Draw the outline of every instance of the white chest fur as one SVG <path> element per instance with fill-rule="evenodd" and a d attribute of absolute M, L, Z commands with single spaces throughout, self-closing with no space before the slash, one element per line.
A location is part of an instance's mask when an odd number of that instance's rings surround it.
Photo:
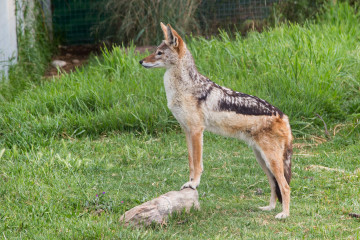
<path fill-rule="evenodd" d="M 170 108 L 169 104 L 171 103 L 175 93 L 175 90 L 171 83 L 171 74 L 170 70 L 166 70 L 165 74 L 164 75 L 164 84 L 166 95 L 168 106 Z"/>
<path fill-rule="evenodd" d="M 182 97 L 181 92 L 182 92 L 176 79 L 171 70 L 167 70 L 165 73 L 164 78 L 164 84 L 166 95 L 167 101 L 167 105 L 170 110 L 179 123 L 184 127 L 186 122 L 185 120 L 186 118 L 186 113 L 188 112 L 182 103 Z"/>

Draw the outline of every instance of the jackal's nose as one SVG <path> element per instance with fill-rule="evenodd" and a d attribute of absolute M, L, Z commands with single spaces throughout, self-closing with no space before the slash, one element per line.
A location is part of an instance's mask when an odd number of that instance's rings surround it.
<path fill-rule="evenodd" d="M 143 60 L 140 60 L 139 63 L 142 64 L 143 62 Z"/>

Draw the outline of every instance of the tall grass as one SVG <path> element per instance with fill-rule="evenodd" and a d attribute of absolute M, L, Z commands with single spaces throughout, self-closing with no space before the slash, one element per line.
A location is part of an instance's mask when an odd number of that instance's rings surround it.
<path fill-rule="evenodd" d="M 323 15 L 318 17 L 318 23 L 307 23 L 303 26 L 295 24 L 285 25 L 260 33 L 253 32 L 244 39 L 240 34 L 236 34 L 236 40 L 231 40 L 224 31 L 221 35 L 221 40 L 213 39 L 209 41 L 202 38 L 194 39 L 191 44 L 195 58 L 202 58 L 197 61 L 200 70 L 215 80 L 234 89 L 256 95 L 268 100 L 289 115 L 296 130 L 300 127 L 295 125 L 308 121 L 317 114 L 323 116 L 326 122 L 343 121 L 352 116 L 357 117 L 360 109 L 359 81 L 360 71 L 359 67 L 360 60 L 358 36 L 360 33 L 359 16 L 348 4 L 344 3 L 333 6 L 329 5 Z"/>
<path fill-rule="evenodd" d="M 1 104 L 0 134 L 4 136 L 1 141 L 10 147 L 15 144 L 21 147 L 31 147 L 32 144 L 45 145 L 54 137 L 64 137 L 73 138 L 85 135 L 95 136 L 116 130 L 122 131 L 126 130 L 145 131 L 153 132 L 166 130 L 171 118 L 165 104 L 165 94 L 161 86 L 161 71 L 143 72 L 138 62 L 140 56 L 136 55 L 133 47 L 127 52 L 120 48 L 114 48 L 112 53 L 105 49 L 101 59 L 96 59 L 86 68 L 79 69 L 74 73 L 65 75 L 60 79 L 55 79 L 25 93 L 12 104 Z"/>
<path fill-rule="evenodd" d="M 159 22 L 170 23 L 176 26 L 180 33 L 186 33 L 199 31 L 197 20 L 195 16 L 196 11 L 201 1 L 199 0 L 192 1 L 186 0 L 172 0 L 168 1 L 148 0 L 104 0 L 97 4 L 101 20 L 98 25 L 93 28 L 93 33 L 102 40 L 120 43 L 124 42 L 126 43 L 133 42 L 140 45 L 153 45 L 161 42 L 161 31 L 159 28 Z"/>
<path fill-rule="evenodd" d="M 353 133 L 359 131 L 358 123 L 360 106 L 359 88 L 360 84 L 360 48 L 358 40 L 360 33 L 359 15 L 347 4 L 337 4 L 320 17 L 317 24 L 308 23 L 304 26 L 296 25 L 284 25 L 259 34 L 255 32 L 244 38 L 238 33 L 235 40 L 230 39 L 226 33 L 222 33 L 220 39 L 190 38 L 188 44 L 200 71 L 215 82 L 249 94 L 256 95 L 270 102 L 281 109 L 290 117 L 295 136 L 301 136 L 308 133 L 316 135 L 321 134 L 323 122 L 315 116 L 319 114 L 330 127 L 353 120 L 355 124 Z M 86 67 L 49 82 L 44 82 L 39 86 L 18 96 L 13 103 L 0 103 L 0 144 L 11 148 L 15 145 L 22 149 L 28 149 L 37 146 L 45 146 L 58 137 L 73 138 L 84 136 L 95 138 L 116 131 L 133 131 L 153 133 L 161 132 L 178 126 L 167 107 L 162 80 L 164 69 L 144 69 L 137 63 L 143 56 L 137 54 L 133 46 L 127 51 L 117 46 L 110 51 L 105 49 L 101 58 L 96 58 Z M 318 131 L 307 127 L 311 126 L 318 126 Z"/>

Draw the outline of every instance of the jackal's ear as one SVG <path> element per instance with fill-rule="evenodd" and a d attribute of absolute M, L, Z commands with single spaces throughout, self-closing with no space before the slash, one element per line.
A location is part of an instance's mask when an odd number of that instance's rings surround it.
<path fill-rule="evenodd" d="M 160 23 L 161 27 L 164 35 L 164 37 L 166 41 L 168 40 L 168 36 L 167 29 L 166 25 L 161 22 Z"/>
<path fill-rule="evenodd" d="M 167 35 L 168 39 L 167 40 L 170 45 L 176 48 L 178 48 L 180 44 L 180 43 L 182 40 L 178 33 L 173 29 L 172 28 L 169 23 L 167 26 Z"/>

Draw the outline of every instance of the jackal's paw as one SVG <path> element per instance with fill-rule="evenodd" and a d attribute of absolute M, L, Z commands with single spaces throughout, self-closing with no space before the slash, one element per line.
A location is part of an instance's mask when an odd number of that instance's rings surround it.
<path fill-rule="evenodd" d="M 199 183 L 197 183 L 194 181 L 190 181 L 186 183 L 181 187 L 181 190 L 185 188 L 190 188 L 194 189 L 194 190 L 198 187 Z"/>
<path fill-rule="evenodd" d="M 282 212 L 278 214 L 274 217 L 277 219 L 284 219 L 288 217 L 289 217 L 289 213 Z"/>
<path fill-rule="evenodd" d="M 265 211 L 269 211 L 274 209 L 276 207 L 274 206 L 268 205 L 270 206 L 260 207 L 259 208 L 260 210 Z"/>

